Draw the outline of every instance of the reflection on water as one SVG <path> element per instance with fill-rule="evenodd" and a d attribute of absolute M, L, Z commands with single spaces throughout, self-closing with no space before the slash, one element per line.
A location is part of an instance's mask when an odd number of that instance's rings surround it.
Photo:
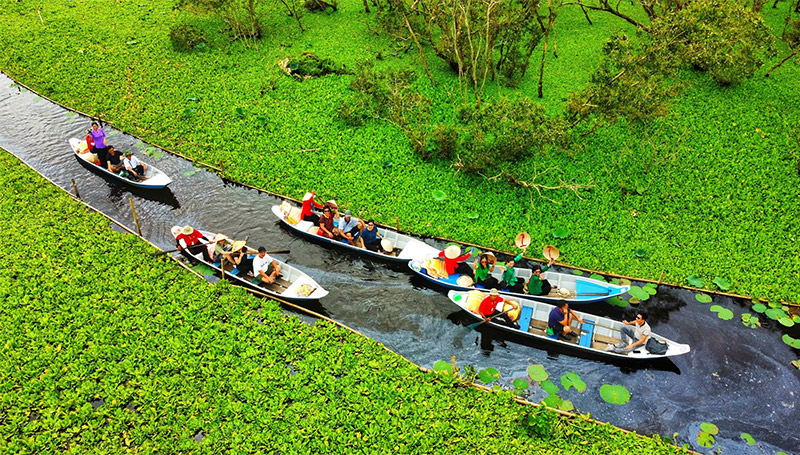
<path fill-rule="evenodd" d="M 788 451 L 800 446 L 796 428 L 800 378 L 789 362 L 798 356 L 780 340 L 781 330 L 774 321 L 763 321 L 764 327 L 753 331 L 739 323 L 739 314 L 752 311 L 742 302 L 715 296 L 715 302 L 735 311 L 732 321 L 722 321 L 688 291 L 661 286 L 656 296 L 641 304 L 655 332 L 692 346 L 692 353 L 661 364 L 623 365 L 578 357 L 573 353 L 485 326 L 470 331 L 465 326 L 473 322 L 463 311 L 458 311 L 441 290 L 429 289 L 425 281 L 409 274 L 404 266 L 391 266 L 337 250 L 333 251 L 294 236 L 281 227 L 268 208 L 280 200 L 229 182 L 170 154 L 148 159 L 175 180 L 166 191 L 139 190 L 102 177 L 78 164 L 68 144 L 69 137 L 83 137 L 91 121 L 45 101 L 33 102 L 35 95 L 10 88 L 11 80 L 0 75 L 0 144 L 71 193 L 74 178 L 83 200 L 112 217 L 134 226 L 128 199 L 132 196 L 145 238 L 167 250 L 173 246 L 170 226 L 187 224 L 239 238 L 248 237 L 248 244 L 291 251 L 280 258 L 304 270 L 331 293 L 312 309 L 353 328 L 422 366 L 431 367 L 435 361 L 455 358 L 459 366 L 472 365 L 478 370 L 494 366 L 501 374 L 500 384 L 510 388 L 514 378 L 526 378 L 529 364 L 543 364 L 556 385 L 563 374 L 576 371 L 589 386 L 584 393 L 561 390 L 560 395 L 594 417 L 642 433 L 657 433 L 670 437 L 677 432 L 681 442 L 695 441 L 700 422 L 715 422 L 721 430 L 716 447 L 727 453 L 758 453 L 738 437 L 743 431 L 753 435 L 767 452 Z M 604 383 L 625 385 L 633 395 L 626 406 L 612 406 L 602 401 L 597 390 Z M 632 319 L 637 308 L 619 308 L 602 303 L 579 306 L 580 310 L 616 319 Z M 139 140 L 107 127 L 108 143 L 122 150 L 142 150 Z M 535 401 L 545 397 L 541 388 L 534 384 L 524 395 Z M 313 323 L 313 319 L 300 314 L 301 319 Z"/>

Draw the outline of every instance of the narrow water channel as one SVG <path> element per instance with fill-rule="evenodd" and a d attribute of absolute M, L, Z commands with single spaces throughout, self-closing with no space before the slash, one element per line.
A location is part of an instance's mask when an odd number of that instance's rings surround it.
<path fill-rule="evenodd" d="M 689 291 L 661 286 L 656 296 L 641 305 L 649 314 L 653 331 L 691 346 L 693 351 L 670 362 L 639 370 L 546 350 L 543 346 L 511 340 L 493 329 L 466 330 L 467 317 L 451 304 L 443 291 L 430 289 L 402 269 L 322 247 L 295 236 L 280 226 L 270 211 L 277 198 L 226 181 L 168 153 L 156 159 L 146 157 L 175 180 L 165 192 L 141 192 L 106 179 L 86 169 L 74 157 L 67 141 L 72 137 L 84 137 L 91 120 L 68 111 L 14 84 L 12 80 L 0 73 L 0 145 L 70 192 L 73 178 L 84 201 L 133 228 L 128 197 L 133 198 L 145 238 L 165 249 L 173 247 L 170 226 L 186 224 L 238 238 L 249 236 L 249 245 L 292 251 L 281 258 L 306 271 L 331 293 L 320 303 L 326 315 L 361 332 L 421 366 L 430 367 L 437 361 L 455 356 L 459 365 L 472 365 L 479 369 L 494 367 L 501 373 L 501 384 L 509 387 L 514 378 L 525 378 L 528 365 L 543 364 L 556 384 L 564 373 L 576 371 L 588 385 L 586 392 L 562 391 L 560 396 L 573 402 L 578 411 L 634 431 L 671 437 L 677 432 L 679 445 L 689 441 L 697 450 L 696 438 L 701 422 L 714 422 L 721 430 L 714 448 L 737 455 L 800 451 L 799 417 L 800 373 L 788 363 L 798 355 L 780 340 L 782 333 L 774 322 L 761 317 L 764 327 L 755 330 L 744 327 L 739 320 L 741 313 L 750 312 L 745 303 L 714 296 L 714 302 L 735 311 L 734 320 L 722 321 Z M 597 391 L 604 383 L 625 385 L 631 392 L 631 401 L 622 407 L 605 403 Z M 120 150 L 141 150 L 145 147 L 137 139 L 105 126 L 109 144 Z M 619 309 L 603 303 L 580 309 L 612 318 L 630 318 L 635 309 Z M 546 396 L 536 385 L 528 389 L 527 398 L 535 402 Z M 759 443 L 748 447 L 739 435 L 749 432 Z M 325 188 L 315 188 L 324 198 Z"/>

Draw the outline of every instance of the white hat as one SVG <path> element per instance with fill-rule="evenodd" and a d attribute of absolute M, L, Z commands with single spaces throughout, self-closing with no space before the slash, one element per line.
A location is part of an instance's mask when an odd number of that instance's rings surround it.
<path fill-rule="evenodd" d="M 497 289 L 496 288 L 492 288 L 490 291 L 489 295 L 492 296 L 499 296 L 499 293 Z"/>
<path fill-rule="evenodd" d="M 449 259 L 455 259 L 459 257 L 461 253 L 461 249 L 459 246 L 455 245 L 451 245 L 447 247 L 446 247 L 444 251 L 444 256 Z"/>
<path fill-rule="evenodd" d="M 382 239 L 381 242 L 381 246 L 384 251 L 389 252 L 393 252 L 394 248 L 392 241 L 388 239 Z"/>
<path fill-rule="evenodd" d="M 227 240 L 228 238 L 225 234 L 219 233 L 214 236 L 214 242 L 218 242 L 220 241 Z"/>
<path fill-rule="evenodd" d="M 181 228 L 180 232 L 184 235 L 191 235 L 194 231 L 194 230 L 191 226 L 187 225 L 182 228 Z"/>
<path fill-rule="evenodd" d="M 470 276 L 466 275 L 460 275 L 458 279 L 456 281 L 459 286 L 466 287 L 472 287 L 474 283 L 473 279 Z"/>
<path fill-rule="evenodd" d="M 307 201 L 311 199 L 312 199 L 313 196 L 311 192 L 306 192 L 302 199 L 303 201 Z"/>

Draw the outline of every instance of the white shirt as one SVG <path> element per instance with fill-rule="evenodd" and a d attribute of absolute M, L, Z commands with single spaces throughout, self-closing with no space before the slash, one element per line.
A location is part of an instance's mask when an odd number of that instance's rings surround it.
<path fill-rule="evenodd" d="M 645 322 L 640 326 L 636 326 L 634 331 L 634 335 L 637 340 L 641 340 L 645 337 L 649 337 L 651 333 L 651 329 L 649 325 Z"/>
<path fill-rule="evenodd" d="M 140 161 L 134 156 L 131 156 L 130 159 L 128 157 L 124 158 L 123 163 L 125 167 L 129 169 L 133 169 L 139 165 L 140 165 Z"/>
<path fill-rule="evenodd" d="M 262 259 L 258 254 L 253 260 L 253 276 L 258 276 L 261 274 L 258 272 L 262 271 L 267 272 L 269 266 L 273 260 L 269 254 L 265 254 Z"/>

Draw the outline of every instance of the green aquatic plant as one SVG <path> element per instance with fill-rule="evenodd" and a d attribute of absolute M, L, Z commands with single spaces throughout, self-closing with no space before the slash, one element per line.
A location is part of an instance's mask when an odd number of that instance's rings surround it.
<path fill-rule="evenodd" d="M 645 258 L 647 253 L 646 254 L 646 250 L 643 248 L 636 248 L 634 251 L 634 255 L 638 258 Z"/>
<path fill-rule="evenodd" d="M 599 390 L 600 396 L 607 402 L 612 404 L 621 405 L 627 404 L 631 399 L 630 392 L 623 385 L 617 385 L 603 384 Z"/>
<path fill-rule="evenodd" d="M 728 280 L 722 277 L 715 277 L 713 281 L 714 285 L 715 283 L 719 289 L 723 291 L 727 291 L 731 289 L 731 285 L 728 281 Z"/>
<path fill-rule="evenodd" d="M 748 433 L 741 433 L 740 437 L 749 445 L 755 445 L 756 442 L 754 438 Z"/>
<path fill-rule="evenodd" d="M 687 276 L 686 281 L 689 285 L 690 286 L 702 289 L 705 285 L 704 281 L 696 275 L 692 274 L 692 275 Z"/>
<path fill-rule="evenodd" d="M 754 329 L 761 326 L 761 324 L 758 317 L 749 313 L 743 313 L 741 317 L 743 325 Z"/>
<path fill-rule="evenodd" d="M 628 292 L 628 294 L 637 299 L 641 302 L 648 300 L 650 297 L 652 295 L 641 287 L 637 286 L 631 286 Z"/>
<path fill-rule="evenodd" d="M 724 320 L 728 320 L 732 319 L 734 315 L 732 311 L 719 305 L 713 305 L 708 309 L 712 312 L 717 313 L 718 318 Z"/>
<path fill-rule="evenodd" d="M 528 381 L 525 380 L 520 378 L 517 378 L 513 380 L 512 384 L 515 389 L 519 390 L 523 390 L 528 389 L 529 385 Z"/>
<path fill-rule="evenodd" d="M 485 384 L 490 384 L 498 380 L 500 376 L 499 372 L 494 368 L 491 367 L 486 369 L 479 371 L 478 375 L 478 379 Z"/>
<path fill-rule="evenodd" d="M 554 228 L 551 232 L 552 237 L 558 239 L 566 239 L 570 236 L 570 232 L 566 229 L 562 227 Z"/>
<path fill-rule="evenodd" d="M 529 366 L 527 370 L 528 375 L 534 382 L 538 382 L 540 383 L 548 379 L 549 375 L 545 369 L 542 365 L 535 364 Z"/>
<path fill-rule="evenodd" d="M 718 434 L 718 427 L 713 424 L 705 422 L 701 424 L 701 430 L 698 434 L 697 439 L 698 444 L 704 447 L 710 447 L 714 445 L 715 441 L 714 435 Z"/>
<path fill-rule="evenodd" d="M 752 306 L 753 311 L 754 311 L 758 313 L 763 313 L 765 312 L 767 308 L 766 305 L 765 305 L 761 303 L 757 303 Z"/>
<path fill-rule="evenodd" d="M 432 192 L 432 195 L 435 200 L 440 202 L 444 201 L 447 197 L 447 195 L 444 191 L 440 190 L 437 189 Z"/>
<path fill-rule="evenodd" d="M 795 349 L 800 349 L 800 339 L 798 339 L 794 338 L 787 334 L 784 334 L 782 337 L 783 342 L 791 347 Z"/>
<path fill-rule="evenodd" d="M 586 383 L 582 380 L 578 374 L 574 372 L 570 372 L 565 374 L 561 376 L 561 383 L 565 390 L 569 390 L 570 387 L 572 387 L 580 393 L 583 393 L 587 387 Z"/>
<path fill-rule="evenodd" d="M 706 294 L 696 294 L 695 297 L 698 302 L 703 303 L 710 303 L 712 300 L 711 296 L 710 296 Z"/>

